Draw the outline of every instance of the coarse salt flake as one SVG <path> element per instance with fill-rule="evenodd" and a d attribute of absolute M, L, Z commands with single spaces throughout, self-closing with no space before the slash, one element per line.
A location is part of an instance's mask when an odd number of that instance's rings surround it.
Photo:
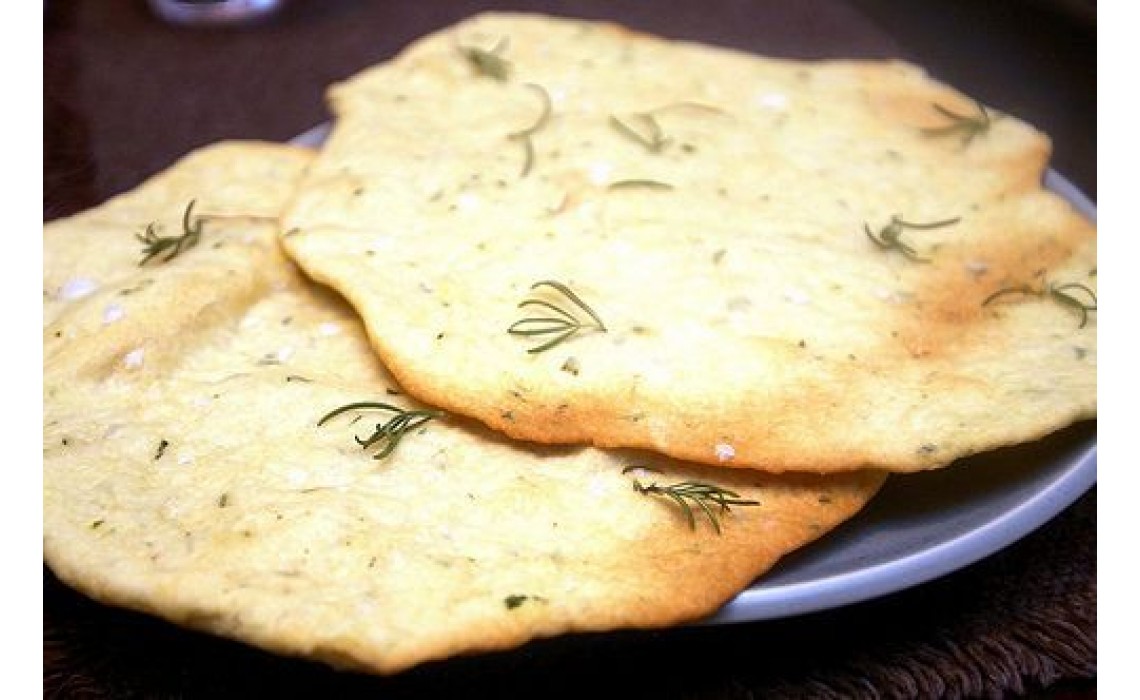
<path fill-rule="evenodd" d="M 460 210 L 465 212 L 474 211 L 480 208 L 482 201 L 478 195 L 469 192 L 461 194 L 458 198 L 457 205 Z"/>
<path fill-rule="evenodd" d="M 891 290 L 883 288 L 879 288 L 874 291 L 874 295 L 882 301 L 893 304 L 903 304 L 908 302 L 912 295 L 906 291 Z"/>
<path fill-rule="evenodd" d="M 613 169 L 613 164 L 603 161 L 593 162 L 589 167 L 588 178 L 592 184 L 599 186 L 607 184 Z"/>
<path fill-rule="evenodd" d="M 786 94 L 775 92 L 767 92 L 757 96 L 756 101 L 757 105 L 763 108 L 777 111 L 786 109 L 789 101 Z"/>
<path fill-rule="evenodd" d="M 811 302 L 810 297 L 800 289 L 792 287 L 788 287 L 783 290 L 783 298 L 789 302 L 798 305 L 805 305 Z"/>
<path fill-rule="evenodd" d="M 591 496 L 598 497 L 604 494 L 611 489 L 611 486 L 609 480 L 598 476 L 593 476 L 586 487 Z"/>
<path fill-rule="evenodd" d="M 715 447 L 715 454 L 719 462 L 727 462 L 733 459 L 736 455 L 736 451 L 732 445 L 725 443 L 718 443 Z"/>
<path fill-rule="evenodd" d="M 986 273 L 989 269 L 989 265 L 983 261 L 972 260 L 965 263 L 965 267 L 968 272 L 976 276 L 979 276 Z"/>
<path fill-rule="evenodd" d="M 129 369 L 137 369 L 142 367 L 144 358 L 144 348 L 137 348 L 125 354 L 123 361 L 124 366 Z"/>
<path fill-rule="evenodd" d="M 125 315 L 125 310 L 120 304 L 110 304 L 104 309 L 103 316 L 103 324 L 108 325 L 122 319 Z"/>
<path fill-rule="evenodd" d="M 561 106 L 567 99 L 567 89 L 560 87 L 553 87 L 548 89 L 548 93 L 552 104 L 554 107 Z"/>
<path fill-rule="evenodd" d="M 324 322 L 319 325 L 318 330 L 319 334 L 326 337 L 334 336 L 340 333 L 340 327 L 338 324 L 331 322 Z"/>
<path fill-rule="evenodd" d="M 376 252 L 386 251 L 394 246 L 394 239 L 389 235 L 382 236 L 376 236 L 371 239 L 368 246 L 368 250 Z"/>
<path fill-rule="evenodd" d="M 897 305 L 909 304 L 913 300 L 913 293 L 903 290 L 889 290 L 881 288 L 875 291 L 875 296 L 884 302 Z"/>
<path fill-rule="evenodd" d="M 97 290 L 99 286 L 97 282 L 88 278 L 79 277 L 70 279 L 61 286 L 59 293 L 60 298 L 66 300 L 72 300 L 84 297 L 92 293 Z"/>

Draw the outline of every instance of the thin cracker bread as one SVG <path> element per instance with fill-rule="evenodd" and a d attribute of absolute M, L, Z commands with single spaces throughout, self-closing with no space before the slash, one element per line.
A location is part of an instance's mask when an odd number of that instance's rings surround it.
<path fill-rule="evenodd" d="M 331 88 L 334 129 L 285 217 L 285 249 L 310 276 L 339 290 L 363 316 L 376 350 L 405 388 L 430 403 L 468 414 L 516 439 L 651 449 L 690 461 L 780 471 L 834 472 L 871 466 L 904 472 L 945 466 L 961 456 L 1038 437 L 1096 414 L 1096 322 L 1095 307 L 1096 229 L 1040 182 L 1049 154 L 1048 137 L 1014 117 L 985 107 L 898 61 L 786 61 L 638 34 L 611 24 L 492 12 L 421 39 L 395 58 Z M 543 281 L 561 282 L 598 314 L 607 331 L 587 327 L 543 352 L 527 352 L 557 336 L 523 337 L 507 331 L 522 319 L 558 313 L 520 302 L 549 302 L 589 325 L 584 312 Z M 902 228 L 893 248 L 889 226 L 896 220 L 934 228 Z M 961 125 L 972 119 L 987 126 L 974 135 Z"/>
<path fill-rule="evenodd" d="M 66 311 L 84 306 L 75 302 L 92 295 L 105 298 L 110 309 L 105 318 L 113 319 L 119 314 L 115 302 L 155 283 L 163 283 L 160 275 L 138 275 L 139 270 L 122 263 L 129 258 L 138 263 L 142 258 L 142 246 L 136 236 L 145 234 L 149 225 L 160 236 L 181 235 L 183 213 L 192 201 L 194 217 L 221 214 L 274 219 L 296 187 L 304 168 L 313 158 L 310 149 L 261 142 L 236 140 L 212 144 L 184 156 L 175 168 L 168 168 L 151 177 L 131 191 L 112 198 L 96 208 L 45 224 L 43 300 L 45 326 Z M 51 245 L 53 237 L 66 236 L 67 245 Z M 96 326 L 103 325 L 104 317 L 92 314 Z"/>
<path fill-rule="evenodd" d="M 355 313 L 335 295 L 308 282 L 279 252 L 275 221 L 213 207 L 198 245 L 167 262 L 138 267 L 137 227 L 196 197 L 210 203 L 216 182 L 179 177 L 160 208 L 138 207 L 139 217 L 108 228 L 98 212 L 54 223 L 45 232 L 45 259 L 74 261 L 72 269 L 44 269 L 47 278 L 76 276 L 98 262 L 102 285 L 85 297 L 61 301 L 45 331 L 44 404 L 44 559 L 60 579 L 92 597 L 278 652 L 379 673 L 393 673 L 431 659 L 516 646 L 530 639 L 574 631 L 663 626 L 696 619 L 713 612 L 786 553 L 814 540 L 859 510 L 880 486 L 883 473 L 779 477 L 745 470 L 725 473 L 644 453 L 522 446 L 458 416 L 440 418 L 405 436 L 390 457 L 380 461 L 353 440 L 371 431 L 372 416 L 354 422 L 350 414 L 316 425 L 325 412 L 349 402 L 371 398 L 411 408 L 373 354 Z M 760 503 L 718 514 L 719 535 L 697 507 L 693 527 L 670 500 L 634 491 L 634 478 L 643 484 L 706 479 Z M 281 157 L 238 147 L 225 149 L 227 158 Z M 299 151 L 281 151 L 296 162 L 280 176 L 296 177 L 305 161 Z M 170 176 L 201 161 L 196 153 L 174 167 Z M 636 464 L 661 471 L 623 474 L 624 467 Z M 113 302 L 122 312 L 107 324 L 104 310 Z"/>

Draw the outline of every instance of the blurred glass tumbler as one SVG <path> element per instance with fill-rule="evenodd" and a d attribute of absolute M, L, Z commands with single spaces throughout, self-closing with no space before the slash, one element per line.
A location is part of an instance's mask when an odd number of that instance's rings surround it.
<path fill-rule="evenodd" d="M 172 24 L 193 26 L 216 25 L 239 25 L 266 18 L 280 8 L 284 0 L 148 0 L 151 9 L 160 18 Z"/>

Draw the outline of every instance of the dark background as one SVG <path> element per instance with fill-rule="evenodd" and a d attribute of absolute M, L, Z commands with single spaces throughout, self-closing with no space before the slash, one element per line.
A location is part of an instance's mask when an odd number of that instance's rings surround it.
<path fill-rule="evenodd" d="M 1053 166 L 1096 200 L 1096 4 L 1079 0 L 924 0 L 718 0 L 707 2 L 564 1 L 503 3 L 336 0 L 292 0 L 279 15 L 253 28 L 182 29 L 158 22 L 141 0 L 45 2 L 44 41 L 44 220 L 80 210 L 132 187 L 194 148 L 227 138 L 286 140 L 327 119 L 322 90 L 329 84 L 390 56 L 411 40 L 485 8 L 534 10 L 618 21 L 644 31 L 736 47 L 767 55 L 800 58 L 905 58 L 994 108 L 1019 116 L 1054 137 Z M 323 666 L 271 656 L 241 645 L 182 630 L 145 616 L 100 606 L 72 592 L 44 570 L 44 691 L 50 697 L 380 696 L 539 697 L 626 696 L 678 698 L 843 697 L 1093 697 L 1096 689 L 1096 488 L 1027 539 L 958 573 L 882 599 L 793 619 L 718 627 L 574 636 L 534 643 L 515 651 L 429 664 L 387 679 L 332 672 Z"/>
<path fill-rule="evenodd" d="M 428 3 L 405 0 L 293 0 L 271 21 L 250 29 L 190 29 L 167 26 L 151 16 L 142 0 L 87 0 L 49 5 L 48 30 L 60 23 L 70 27 L 70 102 L 82 113 L 96 169 L 95 193 L 99 200 L 134 186 L 142 176 L 158 171 L 192 148 L 225 138 L 289 139 L 328 118 L 322 95 L 325 87 L 393 54 L 412 39 L 488 7 L 535 10 L 619 21 L 649 32 L 731 46 L 773 56 L 802 58 L 901 57 L 922 65 L 936 77 L 999 109 L 1023 118 L 1055 138 L 1055 166 L 1095 200 L 1096 50 L 1095 3 L 1078 1 L 886 0 L 719 0 L 707 2 L 672 2 L 587 0 L 492 3 L 467 0 Z M 53 47 L 47 42 L 45 64 Z"/>

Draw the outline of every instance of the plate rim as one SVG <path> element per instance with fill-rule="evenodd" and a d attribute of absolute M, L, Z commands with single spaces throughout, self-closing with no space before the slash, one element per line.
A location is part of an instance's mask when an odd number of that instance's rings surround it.
<path fill-rule="evenodd" d="M 1059 476 L 1015 506 L 965 532 L 894 559 L 820 579 L 765 586 L 764 579 L 771 569 L 699 625 L 727 624 L 786 618 L 833 609 L 884 597 L 946 576 L 993 555 L 1029 535 L 1062 513 L 1097 483 L 1097 441 L 1095 437 L 1083 444 L 1083 452 L 1065 468 Z M 1092 222 L 1096 224 L 1096 204 L 1068 178 L 1049 166 L 1043 177 L 1044 187 L 1064 198 Z"/>

